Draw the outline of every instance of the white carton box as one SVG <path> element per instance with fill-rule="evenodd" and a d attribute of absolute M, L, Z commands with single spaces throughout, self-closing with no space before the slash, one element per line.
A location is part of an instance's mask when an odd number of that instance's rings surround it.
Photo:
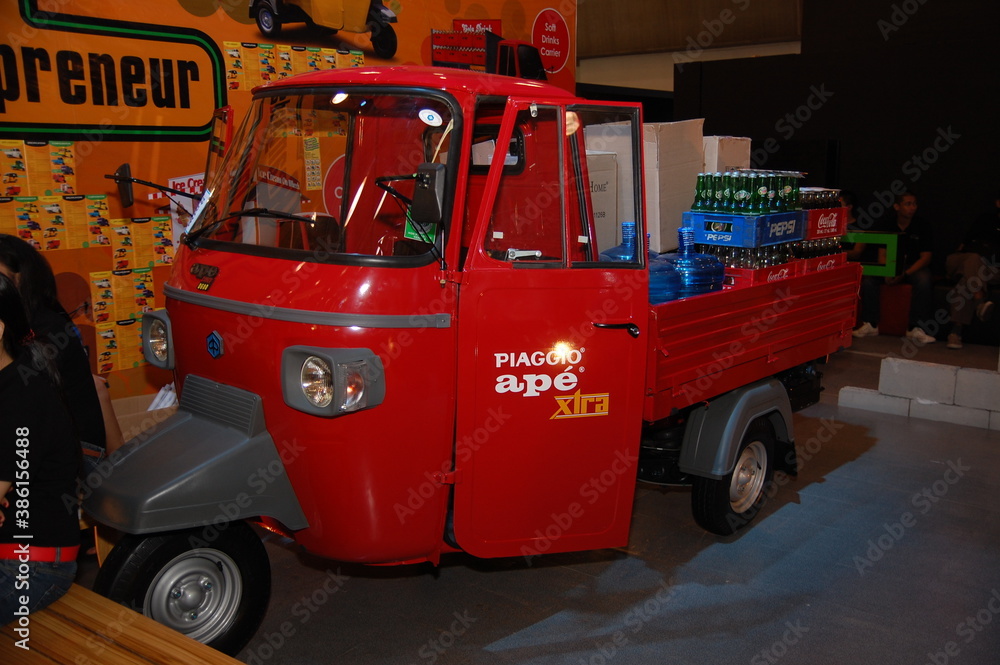
<path fill-rule="evenodd" d="M 751 139 L 747 137 L 719 136 L 704 136 L 703 140 L 704 162 L 702 172 L 724 172 L 739 169 L 746 169 L 750 167 Z"/>
<path fill-rule="evenodd" d="M 690 210 L 695 197 L 697 176 L 703 167 L 703 118 L 667 123 L 648 123 L 644 125 L 644 156 L 646 215 L 651 249 L 658 252 L 672 250 L 678 246 L 677 231 L 681 225 L 683 212 Z"/>
<path fill-rule="evenodd" d="M 590 183 L 591 200 L 593 217 L 597 235 L 597 245 L 599 252 L 615 246 L 619 243 L 618 234 L 619 223 L 618 208 L 618 167 L 616 153 L 607 151 L 587 151 L 587 165 Z"/>
<path fill-rule="evenodd" d="M 644 177 L 647 230 L 650 235 L 650 248 L 658 252 L 677 248 L 677 229 L 681 226 L 682 213 L 689 210 L 694 199 L 697 175 L 701 170 L 703 162 L 702 134 L 703 118 L 669 123 L 648 123 L 643 126 Z M 616 152 L 618 169 L 618 222 L 635 219 L 631 192 L 633 187 L 629 127 L 612 124 L 589 126 L 585 129 L 587 150 Z"/>

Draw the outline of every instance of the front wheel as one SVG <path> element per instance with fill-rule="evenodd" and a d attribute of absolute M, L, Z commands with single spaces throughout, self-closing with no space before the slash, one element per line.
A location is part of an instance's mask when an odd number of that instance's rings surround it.
<path fill-rule="evenodd" d="M 773 458 L 775 447 L 775 437 L 772 425 L 765 418 L 758 418 L 752 422 L 743 438 L 735 467 L 727 476 L 721 479 L 693 477 L 692 508 L 696 522 L 706 530 L 721 535 L 731 535 L 748 525 L 756 516 L 766 501 L 768 488 L 773 474 Z"/>
<path fill-rule="evenodd" d="M 116 545 L 99 571 L 94 586 L 95 591 L 186 635 L 230 655 L 235 655 L 253 636 L 264 617 L 270 594 L 270 569 L 265 548 L 253 529 L 244 522 L 234 522 L 219 530 L 193 529 L 146 536 L 126 535 Z"/>

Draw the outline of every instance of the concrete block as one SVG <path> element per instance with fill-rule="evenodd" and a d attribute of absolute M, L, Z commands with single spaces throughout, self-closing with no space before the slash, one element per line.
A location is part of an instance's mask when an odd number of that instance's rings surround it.
<path fill-rule="evenodd" d="M 953 423 L 986 429 L 990 422 L 990 412 L 986 410 L 964 407 L 947 404 L 941 404 L 919 400 L 912 400 L 910 407 L 910 417 Z"/>
<path fill-rule="evenodd" d="M 943 404 L 954 404 L 954 398 L 958 367 L 896 358 L 883 358 L 881 365 L 879 383 L 879 392 L 888 395 L 923 400 Z"/>
<path fill-rule="evenodd" d="M 863 388 L 846 386 L 842 387 L 838 395 L 838 406 L 861 409 L 880 412 L 894 415 L 909 416 L 910 400 L 905 398 L 883 395 L 876 391 Z"/>
<path fill-rule="evenodd" d="M 995 411 L 1000 411 L 1000 373 L 994 371 L 968 368 L 960 368 L 957 374 L 954 404 L 962 406 Z"/>

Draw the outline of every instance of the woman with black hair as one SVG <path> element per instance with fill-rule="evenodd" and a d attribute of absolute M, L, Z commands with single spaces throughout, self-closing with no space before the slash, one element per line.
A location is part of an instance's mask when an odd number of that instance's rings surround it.
<path fill-rule="evenodd" d="M 29 326 L 23 304 L 16 287 L 8 277 L 0 274 L 0 626 L 51 603 L 67 591 L 75 578 L 80 535 L 76 497 L 76 481 L 81 462 L 81 449 L 59 389 L 58 372 L 47 359 L 50 353 Z"/>
<path fill-rule="evenodd" d="M 51 268 L 41 253 L 19 238 L 6 234 L 0 234 L 0 272 L 13 280 L 20 294 L 31 325 L 39 339 L 52 347 L 56 353 L 55 362 L 61 377 L 64 394 L 79 438 L 91 463 L 88 467 L 94 466 L 101 456 L 120 443 L 120 435 L 113 417 L 106 417 L 110 406 L 110 396 L 105 407 L 102 403 L 97 384 L 77 329 L 57 298 L 56 280 Z M 108 438 L 109 428 L 115 436 Z"/>

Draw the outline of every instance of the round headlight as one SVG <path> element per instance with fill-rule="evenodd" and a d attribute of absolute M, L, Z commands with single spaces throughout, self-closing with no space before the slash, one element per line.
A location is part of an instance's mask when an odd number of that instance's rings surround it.
<path fill-rule="evenodd" d="M 303 362 L 300 372 L 301 389 L 309 402 L 318 407 L 322 408 L 331 404 L 334 395 L 331 369 L 328 363 L 322 359 L 315 356 L 310 356 Z"/>
<path fill-rule="evenodd" d="M 161 319 L 155 319 L 149 324 L 148 334 L 149 338 L 147 343 L 151 352 L 158 361 L 162 362 L 166 362 L 168 358 L 168 341 L 166 325 Z"/>

